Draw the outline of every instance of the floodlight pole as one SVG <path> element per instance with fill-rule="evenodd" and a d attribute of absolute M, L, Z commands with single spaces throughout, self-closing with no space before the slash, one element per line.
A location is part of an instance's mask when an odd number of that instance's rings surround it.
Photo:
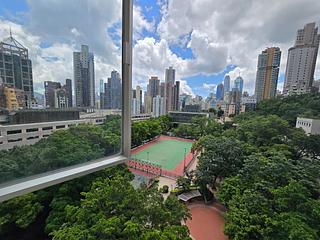
<path fill-rule="evenodd" d="M 184 148 L 184 168 L 183 172 L 185 175 L 186 169 L 186 150 L 188 149 Z"/>

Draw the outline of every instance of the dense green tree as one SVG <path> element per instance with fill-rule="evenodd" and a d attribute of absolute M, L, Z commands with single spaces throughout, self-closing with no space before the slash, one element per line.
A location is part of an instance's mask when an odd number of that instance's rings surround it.
<path fill-rule="evenodd" d="M 243 167 L 236 176 L 229 177 L 219 186 L 218 197 L 228 208 L 226 215 L 226 222 L 225 231 L 231 239 L 319 239 L 319 231 L 318 227 L 320 223 L 319 213 L 320 200 L 318 199 L 319 193 L 319 186 L 318 177 L 313 173 L 309 174 L 309 170 L 306 166 L 306 163 L 295 163 L 289 160 L 282 154 L 277 153 L 267 157 L 260 154 L 250 156 L 245 162 Z M 319 165 L 309 162 L 309 168 L 312 167 L 319 171 Z"/>
<path fill-rule="evenodd" d="M 190 178 L 184 177 L 178 177 L 177 182 L 177 184 L 178 188 L 185 192 L 186 191 L 190 190 L 191 180 Z"/>
<path fill-rule="evenodd" d="M 220 107 L 217 112 L 217 117 L 219 118 L 223 116 L 224 114 L 224 112 Z"/>
<path fill-rule="evenodd" d="M 199 161 L 196 174 L 197 176 L 197 181 L 202 185 L 208 185 L 214 186 L 218 178 L 221 180 L 226 177 L 231 176 L 237 173 L 241 168 L 243 163 L 244 157 L 244 147 L 241 142 L 236 139 L 230 138 L 220 137 L 220 138 L 208 135 L 199 140 L 201 147 L 202 145 L 203 151 L 199 157 Z"/>
<path fill-rule="evenodd" d="M 38 201 L 37 197 L 34 193 L 30 193 L 25 195 L 14 198 L 11 200 L 0 204 L 0 234 L 8 224 L 14 224 L 21 228 L 26 228 L 29 224 L 33 222 L 40 211 L 42 211 L 43 207 Z"/>
<path fill-rule="evenodd" d="M 171 130 L 172 126 L 172 120 L 170 116 L 168 115 L 163 115 L 161 116 L 157 119 L 160 123 L 162 131 L 163 134 L 164 132 L 164 134 L 169 131 Z"/>
<path fill-rule="evenodd" d="M 306 136 L 296 137 L 294 141 L 294 142 L 297 148 L 297 151 L 301 153 L 301 155 L 305 156 L 306 157 L 310 157 L 314 159 L 320 159 L 320 135 L 312 135 L 308 136 L 304 135 Z"/>
<path fill-rule="evenodd" d="M 176 198 L 169 198 L 165 202 L 159 192 L 155 188 L 135 190 L 131 185 L 128 179 L 117 173 L 113 178 L 100 179 L 94 182 L 90 191 L 82 194 L 84 197 L 79 206 L 68 206 L 65 208 L 66 214 L 66 219 L 65 224 L 60 227 L 60 229 L 53 232 L 54 239 L 120 239 L 189 239 L 187 228 L 181 225 L 181 219 L 187 218 L 189 215 L 185 206 L 179 203 Z"/>
<path fill-rule="evenodd" d="M 170 118 L 167 116 L 162 116 L 160 118 L 134 122 L 132 125 L 132 137 L 131 141 L 133 146 L 138 146 L 142 144 L 143 142 L 151 139 L 159 135 L 164 132 L 166 132 L 171 128 L 171 124 L 168 122 Z"/>
<path fill-rule="evenodd" d="M 255 117 L 245 121 L 240 122 L 236 129 L 237 137 L 240 141 L 246 142 L 259 147 L 265 145 L 271 146 L 269 145 L 277 144 L 286 143 L 291 134 L 291 129 L 288 123 L 284 120 L 279 117 L 274 115 L 271 115 L 266 117 L 262 116 Z"/>
<path fill-rule="evenodd" d="M 10 150 L 0 151 L 0 183 L 3 182 L 44 172 L 85 162 L 96 159 L 119 152 L 121 138 L 119 132 L 119 126 L 120 122 L 118 118 L 108 120 L 104 125 L 98 126 L 87 124 L 70 127 L 69 129 L 56 131 L 46 139 L 43 139 L 31 146 L 16 147 Z"/>
<path fill-rule="evenodd" d="M 179 124 L 179 126 L 175 129 L 173 131 L 176 136 L 189 138 L 198 139 L 203 136 L 210 134 L 213 135 L 218 136 L 222 133 L 223 129 L 222 125 L 216 121 L 216 119 L 205 117 L 194 117 L 191 122 L 192 123 Z"/>
<path fill-rule="evenodd" d="M 283 98 L 276 98 L 262 101 L 257 105 L 257 109 L 256 114 L 265 115 L 277 115 L 285 120 L 287 120 L 292 127 L 294 127 L 298 116 L 314 118 L 320 118 L 320 93 L 314 94 L 294 95 L 287 97 Z"/>

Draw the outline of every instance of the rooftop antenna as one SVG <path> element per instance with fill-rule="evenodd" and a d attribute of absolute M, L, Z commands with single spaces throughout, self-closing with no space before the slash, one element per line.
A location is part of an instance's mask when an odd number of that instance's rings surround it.
<path fill-rule="evenodd" d="M 12 31 L 10 26 L 9 30 L 10 38 L 12 38 Z"/>

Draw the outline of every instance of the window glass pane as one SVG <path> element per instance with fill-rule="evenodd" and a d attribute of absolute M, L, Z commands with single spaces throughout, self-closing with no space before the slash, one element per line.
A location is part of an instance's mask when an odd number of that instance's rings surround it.
<path fill-rule="evenodd" d="M 24 1 L 16 3 L 23 8 L 17 12 L 15 8 L 8 3 L 0 6 L 0 43 L 1 76 L 0 81 L 0 184 L 8 184 L 13 180 L 19 179 L 88 162 L 120 153 L 121 147 L 121 105 L 122 89 L 121 64 L 121 39 L 122 5 L 121 1 L 90 1 L 73 2 L 60 0 L 51 2 L 49 7 L 47 2 L 37 1 Z"/>

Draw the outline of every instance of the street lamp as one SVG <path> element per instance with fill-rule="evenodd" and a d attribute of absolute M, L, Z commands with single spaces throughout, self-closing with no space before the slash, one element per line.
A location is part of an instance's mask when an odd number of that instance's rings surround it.
<path fill-rule="evenodd" d="M 184 149 L 184 166 L 183 173 L 187 172 L 186 171 L 186 153 L 187 149 L 185 147 Z"/>

